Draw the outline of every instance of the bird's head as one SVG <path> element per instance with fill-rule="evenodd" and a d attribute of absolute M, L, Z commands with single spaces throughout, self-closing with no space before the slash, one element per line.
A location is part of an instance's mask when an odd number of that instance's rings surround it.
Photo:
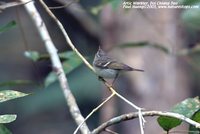
<path fill-rule="evenodd" d="M 95 56 L 98 58 L 101 57 L 105 56 L 107 54 L 101 49 L 100 45 L 99 48 Z"/>

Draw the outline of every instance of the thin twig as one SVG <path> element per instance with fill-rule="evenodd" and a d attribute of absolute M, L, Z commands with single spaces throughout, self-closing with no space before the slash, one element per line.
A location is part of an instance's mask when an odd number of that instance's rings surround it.
<path fill-rule="evenodd" d="M 107 99 L 102 102 L 102 103 L 92 110 L 92 112 L 91 112 L 87 115 L 85 119 L 76 129 L 73 134 L 76 134 L 81 126 L 82 126 L 84 122 L 86 122 L 89 117 L 94 113 L 107 102 L 116 94 L 112 93 L 109 97 L 105 98 Z"/>
<path fill-rule="evenodd" d="M 86 67 L 87 65 L 89 69 L 90 68 L 94 73 L 95 71 L 92 66 L 91 64 L 90 66 L 90 64 L 82 55 L 75 47 L 72 42 L 64 28 L 62 24 L 61 23 L 51 11 L 52 10 L 48 9 L 48 6 L 42 1 L 44 0 L 39 0 L 42 4 L 45 9 L 50 16 L 50 17 L 54 18 L 53 19 L 57 24 L 64 36 L 66 41 L 71 48 L 82 60 L 86 65 Z"/>
<path fill-rule="evenodd" d="M 132 112 L 134 113 L 125 114 L 115 117 L 103 123 L 97 128 L 92 131 L 92 134 L 97 134 L 102 131 L 106 129 L 108 127 L 112 125 L 120 123 L 120 122 L 133 119 L 138 118 L 139 115 L 138 112 Z M 146 116 L 164 116 L 176 118 L 186 122 L 187 123 L 196 127 L 196 128 L 200 128 L 200 124 L 180 114 L 176 113 L 169 112 L 155 111 L 146 111 L 141 113 L 143 114 L 141 115 Z"/>
<path fill-rule="evenodd" d="M 139 121 L 141 134 L 144 134 L 144 127 L 143 129 L 144 126 L 145 121 L 146 123 L 145 118 L 144 120 L 141 110 L 142 112 L 143 108 L 141 108 L 131 102 L 117 92 L 116 93 L 116 89 L 115 91 L 112 86 L 111 86 L 103 79 L 101 79 L 104 83 L 109 89 L 113 94 L 114 92 L 116 96 L 117 96 L 128 104 L 134 108 L 138 110 Z"/>
<path fill-rule="evenodd" d="M 40 36 L 43 41 L 46 48 L 50 56 L 53 67 L 58 77 L 58 79 L 66 101 L 70 110 L 70 112 L 77 124 L 79 125 L 84 119 L 80 112 L 80 111 L 73 95 L 69 87 L 68 82 L 63 69 L 61 62 L 57 53 L 57 50 L 49 34 L 44 22 L 43 21 L 39 13 L 35 7 L 34 4 L 34 2 L 30 2 L 24 5 L 24 6 L 29 15 L 32 19 L 32 20 L 36 27 Z M 80 129 L 83 134 L 87 134 L 91 132 L 90 131 L 85 122 L 84 123 Z M 20 0 L 23 2 L 27 2 L 27 0 Z M 46 6 L 43 2 L 43 1 L 39 1 L 43 4 L 45 5 L 42 6 Z"/>
<path fill-rule="evenodd" d="M 6 10 L 5 9 L 17 6 L 23 5 L 28 3 L 34 0 L 28 0 L 30 1 L 22 2 L 4 2 L 1 4 L 0 5 L 0 11 L 2 10 Z"/>
<path fill-rule="evenodd" d="M 60 9 L 65 8 L 69 6 L 74 3 L 78 2 L 80 0 L 74 0 L 70 1 L 70 2 L 65 4 L 61 6 L 51 7 L 47 7 L 52 10 L 53 9 Z"/>
<path fill-rule="evenodd" d="M 112 134 L 119 134 L 111 130 L 106 128 L 104 131 L 105 131 Z"/>
<path fill-rule="evenodd" d="M 189 134 L 187 133 L 191 134 L 193 133 L 194 134 L 199 134 L 200 132 L 199 131 L 195 131 L 183 130 L 177 130 L 175 131 L 171 131 L 169 132 L 170 134 L 175 133 L 175 134 L 179 133 L 184 134 L 182 133 Z"/>

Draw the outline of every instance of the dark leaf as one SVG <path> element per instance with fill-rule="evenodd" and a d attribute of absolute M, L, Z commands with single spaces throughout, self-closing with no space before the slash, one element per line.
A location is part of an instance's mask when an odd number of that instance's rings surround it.
<path fill-rule="evenodd" d="M 190 125 L 189 128 L 189 134 L 200 134 L 200 129 L 198 129 L 192 125 Z M 196 122 L 200 123 L 200 110 L 193 115 L 192 120 L 196 121 Z"/>
<path fill-rule="evenodd" d="M 83 63 L 81 59 L 77 56 L 74 56 L 72 57 L 68 60 L 63 62 L 62 66 L 63 64 L 63 68 L 66 75 L 67 74 L 74 70 L 74 69 L 78 67 Z"/>
<path fill-rule="evenodd" d="M 0 124 L 0 134 L 12 134 L 10 130 L 9 130 L 2 124 Z"/>
<path fill-rule="evenodd" d="M 0 33 L 7 31 L 16 26 L 16 22 L 14 21 L 12 21 L 8 23 L 4 26 L 0 27 Z"/>
<path fill-rule="evenodd" d="M 45 88 L 46 87 L 53 83 L 57 80 L 57 76 L 54 72 L 50 72 L 45 79 L 44 86 L 45 84 Z"/>
<path fill-rule="evenodd" d="M 200 8 L 192 8 L 185 10 L 182 12 L 181 17 L 185 24 L 190 28 L 200 30 Z M 196 4 L 200 6 L 200 3 Z"/>
<path fill-rule="evenodd" d="M 76 53 L 72 51 L 66 51 L 68 52 L 63 52 L 58 54 L 61 59 L 68 59 L 74 56 L 76 56 Z"/>
<path fill-rule="evenodd" d="M 116 10 L 120 5 L 122 1 L 120 0 L 112 0 L 111 3 L 113 10 Z"/>
<path fill-rule="evenodd" d="M 36 51 L 26 51 L 24 54 L 26 57 L 34 61 L 45 60 L 49 60 L 50 58 L 51 57 L 47 54 L 40 54 Z M 67 51 L 67 52 L 58 53 L 59 58 L 63 59 L 64 60 L 68 59 L 73 56 L 76 55 L 75 52 L 71 51 Z"/>
<path fill-rule="evenodd" d="M 12 81 L 1 82 L 0 84 L 0 88 L 1 87 L 10 86 L 8 87 L 12 86 L 16 86 L 23 85 L 32 84 L 32 82 L 27 80 L 14 80 Z"/>
<path fill-rule="evenodd" d="M 200 0 L 178 0 L 179 5 L 195 5 L 196 3 L 200 2 Z"/>
<path fill-rule="evenodd" d="M 72 53 L 73 54 L 66 55 L 66 57 L 64 57 L 69 59 L 67 60 L 62 63 L 65 74 L 68 74 L 69 73 L 78 67 L 83 63 L 82 61 L 76 54 Z M 51 84 L 57 80 L 57 76 L 54 72 L 50 72 L 46 78 L 45 81 L 45 87 L 49 86 Z"/>
<path fill-rule="evenodd" d="M 159 116 L 157 120 L 159 124 L 165 131 L 168 131 L 173 128 L 181 124 L 182 121 L 175 118 L 170 117 L 160 116 L 160 118 Z"/>
<path fill-rule="evenodd" d="M 186 117 L 191 118 L 194 114 L 196 112 L 200 109 L 200 105 L 199 98 L 197 97 L 193 98 L 189 98 L 179 103 L 172 108 L 171 112 L 178 113 L 184 115 Z M 182 121 L 175 118 L 170 117 L 160 116 L 157 120 L 160 126 L 166 131 L 168 131 L 173 128 L 176 127 L 181 124 Z"/>

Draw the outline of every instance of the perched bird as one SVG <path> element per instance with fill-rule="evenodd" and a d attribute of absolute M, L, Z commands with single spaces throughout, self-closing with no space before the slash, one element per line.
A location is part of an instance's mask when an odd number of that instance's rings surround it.
<path fill-rule="evenodd" d="M 116 60 L 110 57 L 99 47 L 99 49 L 96 54 L 93 62 L 93 66 L 95 70 L 97 75 L 100 77 L 111 79 L 114 79 L 112 83 L 113 84 L 120 73 L 124 71 L 142 71 L 142 72 L 145 70 L 135 69 L 123 63 L 119 62 Z"/>

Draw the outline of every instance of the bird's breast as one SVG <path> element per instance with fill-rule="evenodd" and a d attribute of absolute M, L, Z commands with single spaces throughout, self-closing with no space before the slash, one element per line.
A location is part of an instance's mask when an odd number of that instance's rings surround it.
<path fill-rule="evenodd" d="M 102 68 L 104 69 L 95 67 L 94 68 L 97 74 L 98 75 L 104 78 L 115 78 L 118 72 L 117 70 L 111 69 L 106 69 Z"/>

